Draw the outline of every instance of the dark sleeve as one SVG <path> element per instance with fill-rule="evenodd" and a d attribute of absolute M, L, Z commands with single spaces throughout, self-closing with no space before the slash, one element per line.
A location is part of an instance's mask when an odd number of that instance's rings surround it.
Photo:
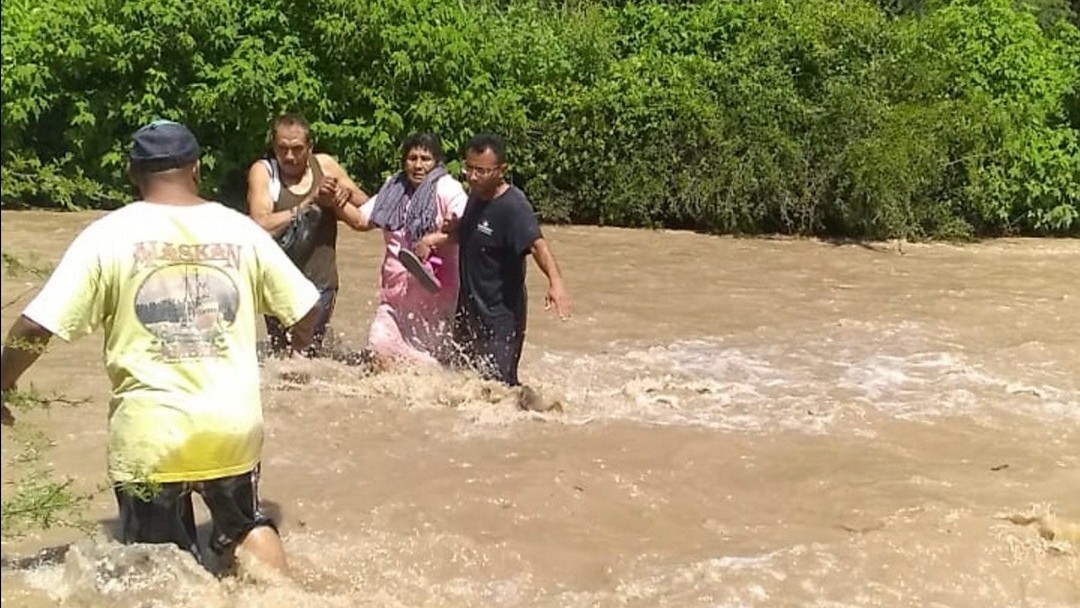
<path fill-rule="evenodd" d="M 531 248 L 533 244 L 542 234 L 537 218 L 531 206 L 523 196 L 519 204 L 515 206 L 514 215 L 511 219 L 512 228 L 509 235 L 511 249 L 519 256 L 525 255 Z"/>
<path fill-rule="evenodd" d="M 471 233 L 475 226 L 475 218 L 477 206 L 471 197 L 466 203 L 464 210 L 459 220 L 458 229 L 459 242 L 463 240 L 466 234 Z"/>

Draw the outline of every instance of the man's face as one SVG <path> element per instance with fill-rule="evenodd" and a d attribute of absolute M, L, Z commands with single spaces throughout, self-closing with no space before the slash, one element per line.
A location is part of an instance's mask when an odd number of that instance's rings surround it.
<path fill-rule="evenodd" d="M 502 182 L 505 169 L 505 164 L 498 162 L 494 153 L 490 149 L 486 149 L 482 152 L 477 152 L 469 149 L 466 153 L 464 171 L 470 187 L 470 192 L 483 199 L 491 199 Z"/>
<path fill-rule="evenodd" d="M 308 135 L 304 128 L 298 125 L 286 125 L 278 127 L 275 131 L 272 145 L 275 157 L 281 168 L 282 174 L 287 178 L 298 179 L 303 176 L 307 168 L 311 150 L 311 146 L 308 140 Z"/>
<path fill-rule="evenodd" d="M 403 169 L 408 180 L 415 187 L 420 185 L 428 174 L 435 166 L 436 162 L 435 158 L 430 151 L 422 147 L 414 147 L 408 151 L 404 158 L 403 165 Z"/>

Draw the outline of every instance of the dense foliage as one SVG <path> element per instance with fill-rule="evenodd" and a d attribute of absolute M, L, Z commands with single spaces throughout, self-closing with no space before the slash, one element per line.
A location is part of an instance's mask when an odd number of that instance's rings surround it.
<path fill-rule="evenodd" d="M 24 202 L 73 208 L 116 205 L 131 196 L 123 174 L 125 142 L 138 125 L 160 116 L 191 124 L 204 145 L 207 185 L 226 201 L 242 205 L 245 167 L 264 150 L 267 123 L 279 110 L 299 109 L 314 121 L 318 148 L 333 152 L 369 191 L 396 165 L 396 144 L 415 129 L 440 132 L 453 152 L 476 130 L 493 130 L 509 136 L 514 180 L 525 188 L 546 220 L 691 228 L 721 232 L 778 232 L 875 238 L 1080 233 L 1080 35 L 1068 0 L 709 0 L 697 2 L 628 1 L 274 0 L 7 0 L 2 3 L 2 199 L 5 206 Z"/>

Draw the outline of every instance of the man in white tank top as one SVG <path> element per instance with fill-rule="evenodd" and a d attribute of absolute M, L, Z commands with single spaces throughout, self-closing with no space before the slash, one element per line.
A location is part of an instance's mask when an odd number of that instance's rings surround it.
<path fill-rule="evenodd" d="M 332 315 L 338 287 L 336 256 L 337 222 L 344 221 L 353 226 L 359 216 L 358 207 L 366 202 L 368 197 L 353 181 L 331 155 L 314 153 L 310 127 L 305 119 L 296 114 L 286 114 L 274 121 L 268 140 L 272 154 L 251 164 L 248 174 L 248 201 L 249 215 L 275 238 L 302 221 L 310 238 L 296 251 L 290 251 L 290 256 L 304 274 L 320 291 L 319 316 L 310 354 L 317 354 L 321 351 L 326 330 Z M 266 318 L 271 351 L 280 353 L 288 351 L 290 339 L 284 328 L 273 318 Z"/>

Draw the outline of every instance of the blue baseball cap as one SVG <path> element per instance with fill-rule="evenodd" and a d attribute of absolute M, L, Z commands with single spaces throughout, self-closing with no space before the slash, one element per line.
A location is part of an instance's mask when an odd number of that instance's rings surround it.
<path fill-rule="evenodd" d="M 167 120 L 157 120 L 140 128 L 133 136 L 129 159 L 133 165 L 145 171 L 157 172 L 190 165 L 199 159 L 200 155 L 199 145 L 193 133 L 183 124 Z"/>

